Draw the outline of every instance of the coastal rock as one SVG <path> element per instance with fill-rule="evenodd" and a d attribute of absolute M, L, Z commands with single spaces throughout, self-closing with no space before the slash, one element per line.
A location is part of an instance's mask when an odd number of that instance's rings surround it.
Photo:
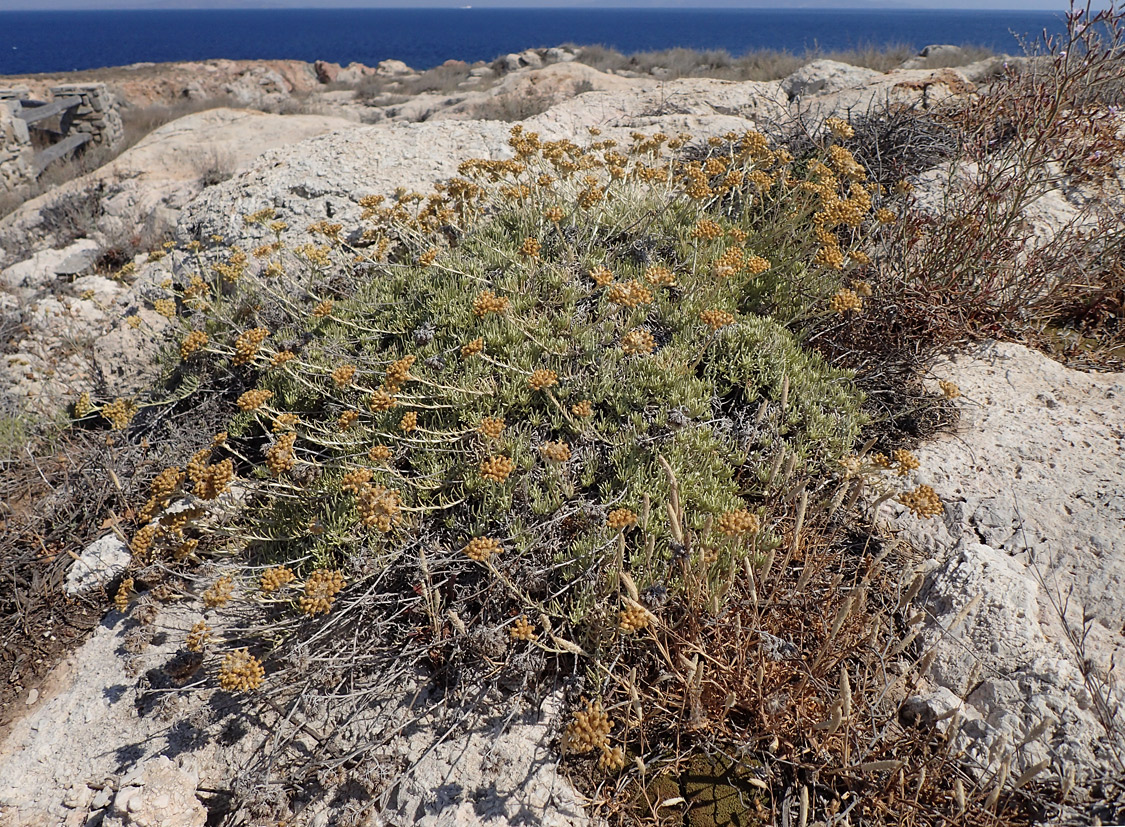
<path fill-rule="evenodd" d="M 389 195 L 398 187 L 427 191 L 435 181 L 455 175 L 460 161 L 469 157 L 503 158 L 512 155 L 507 143 L 509 125 L 497 122 L 436 121 L 416 124 L 394 124 L 353 128 L 309 140 L 296 147 L 281 148 L 265 153 L 241 175 L 206 191 L 184 209 L 177 233 L 184 241 L 216 234 L 232 239 L 267 230 L 243 227 L 242 215 L 268 207 L 276 208 L 291 226 L 290 239 L 302 234 L 304 225 L 327 218 L 359 226 L 359 199 L 367 195 Z"/>
<path fill-rule="evenodd" d="M 82 272 L 92 266 L 101 250 L 101 246 L 90 239 L 79 239 L 61 250 L 43 250 L 23 261 L 12 265 L 0 272 L 0 288 L 10 291 L 25 294 L 41 289 L 56 280 L 58 276 L 73 275 Z"/>
<path fill-rule="evenodd" d="M 68 244 L 77 233 L 106 248 L 134 234 L 161 206 L 177 210 L 204 188 L 204 182 L 213 171 L 228 175 L 245 167 L 262 152 L 335 129 L 354 127 L 354 123 L 343 119 L 304 115 L 280 116 L 248 110 L 214 109 L 190 115 L 159 127 L 115 160 L 91 173 L 68 182 L 28 202 L 0 221 L 0 246 L 12 257 L 26 258 L 38 250 Z M 151 228 L 158 235 L 170 228 L 163 226 Z M 12 261 L 0 261 L 0 266 L 9 266 Z"/>
<path fill-rule="evenodd" d="M 401 60 L 388 59 L 379 62 L 376 67 L 375 74 L 388 77 L 398 77 L 416 74 L 413 69 Z"/>
<path fill-rule="evenodd" d="M 964 62 L 964 49 L 959 46 L 950 44 L 932 44 L 925 47 L 915 56 L 906 60 L 900 65 L 899 69 L 920 69 L 933 68 L 940 65 L 958 65 Z"/>
<path fill-rule="evenodd" d="M 71 566 L 67 574 L 64 589 L 69 596 L 76 596 L 103 587 L 127 567 L 131 559 L 131 552 L 126 544 L 115 535 L 110 534 L 102 537 L 87 546 Z"/>
<path fill-rule="evenodd" d="M 670 133 L 688 131 L 697 137 L 751 129 L 761 129 L 783 121 L 788 116 L 787 99 L 779 83 L 770 82 L 740 82 L 687 78 L 659 84 L 649 80 L 619 79 L 625 88 L 615 91 L 591 91 L 556 105 L 544 113 L 526 120 L 526 126 L 553 138 L 585 135 L 590 127 L 628 132 L 638 129 L 661 130 Z"/>
<path fill-rule="evenodd" d="M 956 434 L 940 436 L 915 452 L 922 465 L 911 482 L 931 484 L 946 506 L 941 518 L 918 521 L 897 504 L 885 503 L 881 512 L 904 538 L 929 558 L 922 570 L 926 581 L 918 599 L 925 611 L 924 648 L 934 647 L 930 681 L 962 698 L 980 721 L 964 728 L 965 748 L 986 767 L 1000 759 L 994 745 L 1005 739 L 1016 772 L 1046 757 L 1077 767 L 1080 779 L 1112 770 L 1111 752 L 1125 725 L 1120 716 L 1109 732 L 1100 717 L 1125 699 L 1125 648 L 1119 600 L 1125 576 L 1125 374 L 1088 374 L 1069 369 L 1018 344 L 991 343 L 974 353 L 950 357 L 932 368 L 933 379 L 952 381 L 961 389 L 961 421 Z M 1039 737 L 1016 749 L 1040 720 L 1048 723 Z"/>
<path fill-rule="evenodd" d="M 943 68 L 935 70 L 896 70 L 870 78 L 861 85 L 829 89 L 813 94 L 798 94 L 793 101 L 793 109 L 806 121 L 816 122 L 832 115 L 846 117 L 851 113 L 868 113 L 884 107 L 924 109 L 957 97 L 966 97 L 975 93 L 977 87 L 958 69 Z"/>
<path fill-rule="evenodd" d="M 781 87 L 790 99 L 836 92 L 846 89 L 854 89 L 864 87 L 882 78 L 884 73 L 827 59 L 813 61 L 803 66 L 781 81 Z"/>

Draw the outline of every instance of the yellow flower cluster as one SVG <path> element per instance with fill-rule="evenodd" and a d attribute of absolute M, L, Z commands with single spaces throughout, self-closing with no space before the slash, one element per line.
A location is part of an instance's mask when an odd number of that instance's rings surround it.
<path fill-rule="evenodd" d="M 112 430 L 124 430 L 129 424 L 138 411 L 137 405 L 132 401 L 121 398 L 117 398 L 114 402 L 104 405 L 101 411 L 101 416 L 109 421 Z"/>
<path fill-rule="evenodd" d="M 274 566 L 263 572 L 260 579 L 260 587 L 262 592 L 267 593 L 271 593 L 279 590 L 295 579 L 295 576 L 292 570 L 285 566 Z"/>
<path fill-rule="evenodd" d="M 327 317 L 331 314 L 334 304 L 333 300 L 325 300 L 318 303 L 314 308 L 312 312 L 312 316 L 318 319 L 322 319 Z"/>
<path fill-rule="evenodd" d="M 273 396 L 272 391 L 265 389 L 255 389 L 242 393 L 236 402 L 239 409 L 245 412 L 252 411 L 258 408 Z"/>
<path fill-rule="evenodd" d="M 622 306 L 633 308 L 641 304 L 648 304 L 653 300 L 653 294 L 634 279 L 627 282 L 610 286 L 606 293 L 607 299 L 612 303 Z"/>
<path fill-rule="evenodd" d="M 545 218 L 553 223 L 559 223 L 564 217 L 565 213 L 560 207 L 549 207 L 544 209 L 542 214 Z"/>
<path fill-rule="evenodd" d="M 567 461 L 570 457 L 571 452 L 569 446 L 562 442 L 554 441 L 548 441 L 541 447 L 540 451 L 543 457 L 550 462 L 557 463 L 562 463 Z"/>
<path fill-rule="evenodd" d="M 274 433 L 281 433 L 286 431 L 293 430 L 300 421 L 298 415 L 291 413 L 284 413 L 275 418 L 271 427 Z"/>
<path fill-rule="evenodd" d="M 130 544 L 130 548 L 136 558 L 141 559 L 146 558 L 151 550 L 160 527 L 155 524 L 150 524 L 142 527 L 135 533 Z"/>
<path fill-rule="evenodd" d="M 492 456 L 482 461 L 480 467 L 480 472 L 483 478 L 490 481 L 498 483 L 503 483 L 514 469 L 514 463 L 510 458 L 503 456 Z"/>
<path fill-rule="evenodd" d="M 342 431 L 348 430 L 355 422 L 359 417 L 359 413 L 354 410 L 345 410 L 339 417 L 337 421 L 338 428 Z"/>
<path fill-rule="evenodd" d="M 527 381 L 528 387 L 534 391 L 546 389 L 556 385 L 558 380 L 557 374 L 553 371 L 548 369 L 536 369 L 529 377 Z"/>
<path fill-rule="evenodd" d="M 500 544 L 497 540 L 485 537 L 478 537 L 470 540 L 464 548 L 464 553 L 472 560 L 478 562 L 486 562 L 492 555 L 502 553 L 502 548 Z"/>
<path fill-rule="evenodd" d="M 132 577 L 123 579 L 115 595 L 114 600 L 115 606 L 119 612 L 123 613 L 127 610 L 129 601 L 134 585 L 134 581 Z"/>
<path fill-rule="evenodd" d="M 223 575 L 218 578 L 213 585 L 203 592 L 202 597 L 204 604 L 207 608 L 215 608 L 223 606 L 231 600 L 233 596 L 233 589 L 234 585 L 231 577 L 227 575 Z"/>
<path fill-rule="evenodd" d="M 592 404 L 590 400 L 582 400 L 571 407 L 571 412 L 576 416 L 583 418 L 592 416 L 593 412 Z"/>
<path fill-rule="evenodd" d="M 173 299 L 164 298 L 153 301 L 154 310 L 160 315 L 170 319 L 175 317 L 177 310 L 175 301 Z"/>
<path fill-rule="evenodd" d="M 837 117 L 830 117 L 825 120 L 824 124 L 836 138 L 846 139 L 854 137 L 854 129 L 845 121 Z"/>
<path fill-rule="evenodd" d="M 262 224 L 275 218 L 277 214 L 274 208 L 267 207 L 244 216 L 243 221 L 245 225 L 258 224 Z"/>
<path fill-rule="evenodd" d="M 607 518 L 607 524 L 609 528 L 614 530 L 621 529 L 636 523 L 638 519 L 636 514 L 631 510 L 622 508 L 611 511 Z"/>
<path fill-rule="evenodd" d="M 613 281 L 613 274 L 609 269 L 603 266 L 598 266 L 590 271 L 590 276 L 598 287 L 604 287 Z"/>
<path fill-rule="evenodd" d="M 297 435 L 293 431 L 280 436 L 266 451 L 266 464 L 271 473 L 279 475 L 293 468 L 296 463 L 294 448 Z"/>
<path fill-rule="evenodd" d="M 285 350 L 277 353 L 272 357 L 270 365 L 271 368 L 276 368 L 282 366 L 287 362 L 296 358 L 296 354 L 289 350 Z"/>
<path fill-rule="evenodd" d="M 887 208 L 879 208 L 874 214 L 877 221 L 882 224 L 893 224 L 897 219 L 895 213 L 891 210 Z"/>
<path fill-rule="evenodd" d="M 493 292 L 488 290 L 482 292 L 474 299 L 473 306 L 473 311 L 478 317 L 482 317 L 490 313 L 503 313 L 509 308 L 509 299 L 496 296 Z"/>
<path fill-rule="evenodd" d="M 333 381 L 337 387 L 341 388 L 345 387 L 351 383 L 357 370 L 355 364 L 345 364 L 337 367 L 331 374 Z"/>
<path fill-rule="evenodd" d="M 372 477 L 372 470 L 368 468 L 356 468 L 346 473 L 341 481 L 341 487 L 355 494 L 359 494 L 367 485 L 370 481 Z"/>
<path fill-rule="evenodd" d="M 837 292 L 829 301 L 829 307 L 832 311 L 842 315 L 849 312 L 860 313 L 863 309 L 863 299 L 852 290 L 844 288 Z"/>
<path fill-rule="evenodd" d="M 234 477 L 233 466 L 233 461 L 229 458 L 213 465 L 208 463 L 212 448 L 207 448 L 196 452 L 186 466 L 187 475 L 194 482 L 194 494 L 204 500 L 213 500 L 226 491 Z"/>
<path fill-rule="evenodd" d="M 337 570 L 317 569 L 310 574 L 304 585 L 304 595 L 299 600 L 299 606 L 302 612 L 311 617 L 329 613 L 336 596 L 346 585 L 343 577 Z"/>
<path fill-rule="evenodd" d="M 232 360 L 232 365 L 240 365 L 249 363 L 255 356 L 261 344 L 266 337 L 270 335 L 270 331 L 264 328 L 256 328 L 242 332 L 236 339 L 234 346 L 235 354 Z"/>
<path fill-rule="evenodd" d="M 382 389 L 378 389 L 372 394 L 367 403 L 369 408 L 373 412 L 381 412 L 389 410 L 395 407 L 397 403 L 396 397 Z"/>
<path fill-rule="evenodd" d="M 527 258 L 535 259 L 539 258 L 541 250 L 541 243 L 537 238 L 531 237 L 526 237 L 522 243 L 519 249 L 520 254 Z"/>
<path fill-rule="evenodd" d="M 863 168 L 854 158 L 851 152 L 844 147 L 837 145 L 833 145 L 828 148 L 829 159 L 834 169 L 841 177 L 861 180 L 867 177 Z"/>
<path fill-rule="evenodd" d="M 406 382 L 412 379 L 409 371 L 416 360 L 415 355 L 408 355 L 393 362 L 386 370 L 384 385 L 388 392 L 395 393 Z"/>
<path fill-rule="evenodd" d="M 228 691 L 247 691 L 257 689 L 263 684 L 265 672 L 264 668 L 259 660 L 245 649 L 230 652 L 225 656 L 219 671 L 218 675 L 221 688 Z"/>
<path fill-rule="evenodd" d="M 498 439 L 500 436 L 505 426 L 505 422 L 503 418 L 495 417 L 485 417 L 478 427 L 478 431 L 483 435 L 492 439 Z"/>
<path fill-rule="evenodd" d="M 417 412 L 411 411 L 404 414 L 401 419 L 399 425 L 399 429 L 405 433 L 412 433 L 417 427 Z"/>
<path fill-rule="evenodd" d="M 691 235 L 692 238 L 704 240 L 714 240 L 723 236 L 723 228 L 716 222 L 712 220 L 704 218 L 699 220 L 693 228 Z"/>
<path fill-rule="evenodd" d="M 598 764 L 599 768 L 609 771 L 619 771 L 623 769 L 626 763 L 626 756 L 623 748 L 619 746 L 614 748 L 603 747 L 600 755 L 598 759 Z"/>
<path fill-rule="evenodd" d="M 372 446 L 368 454 L 369 461 L 377 463 L 385 462 L 393 457 L 392 451 L 388 446 L 377 444 Z"/>
<path fill-rule="evenodd" d="M 649 354 L 655 349 L 656 343 L 652 333 L 643 329 L 635 329 L 625 334 L 622 338 L 621 344 L 622 350 L 628 355 Z"/>
<path fill-rule="evenodd" d="M 623 610 L 619 612 L 618 619 L 618 624 L 621 631 L 628 634 L 637 632 L 647 627 L 650 622 L 650 615 L 643 608 L 630 604 Z"/>
<path fill-rule="evenodd" d="M 920 468 L 920 463 L 913 453 L 906 449 L 897 449 L 892 452 L 892 459 L 896 466 L 896 475 L 900 477 L 907 476 L 912 471 Z"/>
<path fill-rule="evenodd" d="M 194 652 L 201 652 L 211 639 L 211 629 L 205 621 L 201 620 L 194 624 L 185 639 L 185 645 L 188 650 Z"/>
<path fill-rule="evenodd" d="M 646 281 L 654 286 L 668 286 L 675 283 L 675 275 L 669 268 L 663 265 L 655 264 L 648 267 L 644 273 L 644 277 Z"/>
<path fill-rule="evenodd" d="M 424 267 L 432 266 L 436 260 L 439 254 L 439 248 L 434 247 L 419 256 L 418 261 L 419 266 Z"/>
<path fill-rule="evenodd" d="M 197 351 L 208 344 L 209 338 L 205 331 L 193 330 L 187 334 L 181 343 L 180 348 L 181 358 L 185 360 Z"/>
<path fill-rule="evenodd" d="M 753 254 L 749 254 L 746 258 L 744 266 L 747 271 L 754 275 L 758 275 L 770 269 L 772 265 L 770 261 L 760 256 Z"/>
<path fill-rule="evenodd" d="M 702 322 L 713 330 L 716 330 L 734 323 L 735 317 L 731 313 L 718 309 L 709 309 L 701 312 L 700 317 Z"/>
<path fill-rule="evenodd" d="M 959 388 L 955 383 L 945 380 L 939 380 L 938 385 L 944 396 L 949 399 L 955 399 L 961 397 L 961 392 Z"/>
<path fill-rule="evenodd" d="M 740 509 L 724 513 L 719 519 L 717 526 L 722 533 L 728 536 L 734 536 L 748 533 L 753 534 L 758 532 L 760 528 L 760 522 L 758 516 L 745 509 Z"/>
<path fill-rule="evenodd" d="M 513 624 L 509 631 L 511 640 L 533 641 L 537 639 L 535 632 L 535 626 L 528 621 L 525 616 L 520 616 Z"/>
<path fill-rule="evenodd" d="M 93 405 L 91 395 L 89 391 L 83 391 L 79 396 L 74 405 L 75 416 L 79 418 L 83 418 L 93 410 Z"/>
<path fill-rule="evenodd" d="M 461 349 L 461 354 L 463 358 L 469 358 L 482 352 L 484 347 L 484 342 L 482 338 L 477 338 L 465 344 Z"/>
<path fill-rule="evenodd" d="M 906 506 L 915 516 L 925 519 L 931 518 L 942 514 L 944 509 L 939 497 L 929 485 L 920 485 L 912 491 L 901 494 L 896 500 Z"/>
<path fill-rule="evenodd" d="M 564 752 L 573 753 L 585 753 L 608 746 L 608 736 L 613 724 L 604 710 L 600 700 L 587 701 L 585 710 L 576 710 L 573 714 L 573 720 L 566 728 L 562 743 Z"/>
<path fill-rule="evenodd" d="M 401 511 L 401 501 L 399 491 L 380 486 L 369 486 L 361 490 L 357 498 L 357 506 L 361 520 L 365 526 L 375 528 L 384 533 L 390 532 L 394 525 L 402 522 Z"/>

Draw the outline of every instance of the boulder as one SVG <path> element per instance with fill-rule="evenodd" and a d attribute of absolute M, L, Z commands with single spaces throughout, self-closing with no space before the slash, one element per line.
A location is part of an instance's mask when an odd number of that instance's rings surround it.
<path fill-rule="evenodd" d="M 375 70 L 376 75 L 388 77 L 395 77 L 416 74 L 415 70 L 400 60 L 388 59 L 379 62 Z"/>
<path fill-rule="evenodd" d="M 906 60 L 899 67 L 903 69 L 921 69 L 933 67 L 954 65 L 963 61 L 965 53 L 960 46 L 949 44 L 933 44 L 925 47 L 915 56 Z"/>
<path fill-rule="evenodd" d="M 800 68 L 781 81 L 781 86 L 790 99 L 836 92 L 846 89 L 862 88 L 883 78 L 883 73 L 873 70 L 854 66 L 836 61 L 822 59 L 813 61 Z"/>
<path fill-rule="evenodd" d="M 537 51 L 529 49 L 519 54 L 519 59 L 521 66 L 535 69 L 543 67 L 543 59 Z"/>
<path fill-rule="evenodd" d="M 0 272 L 0 287 L 14 291 L 36 291 L 48 285 L 61 275 L 73 275 L 89 269 L 97 259 L 102 247 L 92 239 L 79 239 L 59 250 L 44 250 L 33 254 L 30 258 L 12 265 Z"/>
<path fill-rule="evenodd" d="M 132 556 L 127 544 L 111 533 L 102 537 L 87 546 L 73 563 L 67 573 L 64 587 L 67 594 L 72 597 L 86 593 L 105 586 L 127 568 Z"/>
<path fill-rule="evenodd" d="M 355 85 L 365 77 L 376 74 L 376 70 L 363 64 L 356 62 L 352 62 L 347 67 L 340 70 L 337 75 L 337 82 Z"/>

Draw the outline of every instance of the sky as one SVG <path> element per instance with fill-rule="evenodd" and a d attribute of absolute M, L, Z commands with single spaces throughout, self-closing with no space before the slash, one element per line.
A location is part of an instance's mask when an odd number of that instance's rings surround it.
<path fill-rule="evenodd" d="M 752 8 L 828 8 L 917 9 L 993 9 L 1066 11 L 1068 0 L 499 0 L 0 0 L 0 11 L 17 10 L 86 10 L 164 8 L 296 8 L 385 7 L 414 8 L 437 7 L 454 7 L 472 4 L 477 7 L 576 7 L 593 6 L 597 7 Z"/>

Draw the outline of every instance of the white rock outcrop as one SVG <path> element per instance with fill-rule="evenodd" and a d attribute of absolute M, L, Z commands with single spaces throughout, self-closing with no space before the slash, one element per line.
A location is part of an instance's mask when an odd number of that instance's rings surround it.
<path fill-rule="evenodd" d="M 87 546 L 73 563 L 67 573 L 64 588 L 67 595 L 76 596 L 103 587 L 127 568 L 132 556 L 127 544 L 115 535 L 110 534 L 102 537 Z"/>
<path fill-rule="evenodd" d="M 928 521 L 917 520 L 896 504 L 883 505 L 883 513 L 927 559 L 921 570 L 926 580 L 917 600 L 926 613 L 922 638 L 935 654 L 929 680 L 964 699 L 970 720 L 965 726 L 966 746 L 983 768 L 1002 760 L 1005 744 L 1017 771 L 1047 758 L 1053 773 L 1075 765 L 1080 775 L 1114 770 L 1113 753 L 1125 729 L 1119 706 L 1125 699 L 1125 630 L 1122 625 L 1121 598 L 1125 580 L 1125 374 L 1089 374 L 1067 368 L 1028 348 L 1011 343 L 991 343 L 977 352 L 939 361 L 931 373 L 960 387 L 961 422 L 955 434 L 942 435 L 915 451 L 921 464 L 914 481 L 931 485 L 944 501 L 944 516 Z M 1047 724 L 1041 736 L 1016 748 L 1041 721 Z"/>

